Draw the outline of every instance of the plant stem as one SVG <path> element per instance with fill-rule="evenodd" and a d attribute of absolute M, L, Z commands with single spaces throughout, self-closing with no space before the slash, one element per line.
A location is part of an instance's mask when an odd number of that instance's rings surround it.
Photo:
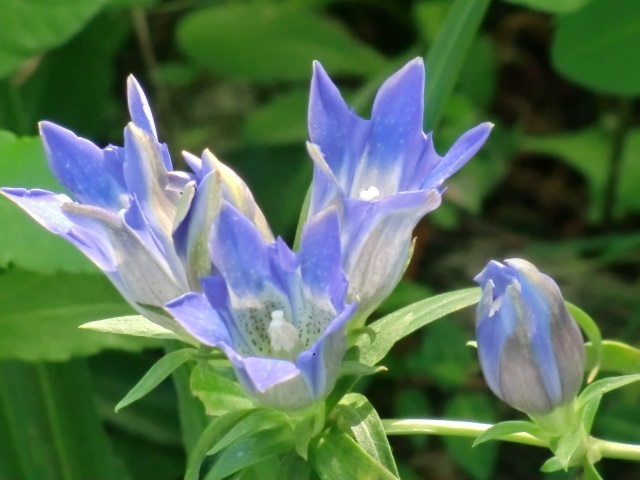
<path fill-rule="evenodd" d="M 382 424 L 387 435 L 417 435 L 424 434 L 429 435 L 458 436 L 475 438 L 494 425 L 492 424 L 462 421 L 423 419 L 398 420 L 394 419 L 383 419 Z M 628 444 L 603 440 L 593 438 L 591 448 L 596 448 L 602 458 L 607 458 L 640 461 L 640 445 Z M 518 433 L 501 437 L 499 440 L 541 447 L 549 447 L 547 443 L 526 433 Z"/>
<path fill-rule="evenodd" d="M 494 425 L 490 424 L 474 422 L 443 420 L 421 419 L 402 420 L 388 419 L 383 419 L 382 424 L 387 435 L 416 435 L 420 434 L 462 436 L 475 438 Z M 534 446 L 547 447 L 546 443 L 526 433 L 519 433 L 510 435 L 501 438 L 501 440 L 530 445 Z"/>

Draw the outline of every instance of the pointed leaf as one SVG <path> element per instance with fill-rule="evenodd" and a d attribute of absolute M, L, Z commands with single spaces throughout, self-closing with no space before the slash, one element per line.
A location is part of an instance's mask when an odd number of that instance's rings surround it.
<path fill-rule="evenodd" d="M 587 383 L 591 383 L 597 375 L 602 361 L 602 338 L 600 330 L 596 323 L 588 314 L 578 307 L 568 302 L 565 302 L 568 309 L 571 314 L 592 344 L 592 362 L 591 369 L 587 378 Z"/>
<path fill-rule="evenodd" d="M 314 470 L 322 480 L 348 479 L 361 479 L 394 480 L 398 478 L 371 456 L 349 436 L 343 432 L 335 430 L 327 430 L 324 434 L 316 439 L 310 446 L 310 461 Z"/>
<path fill-rule="evenodd" d="M 474 304 L 478 302 L 481 293 L 479 288 L 470 288 L 438 295 L 413 304 L 373 322 L 369 326 L 375 334 L 373 341 L 371 335 L 364 333 L 357 338 L 356 344 L 360 349 L 360 361 L 365 364 L 374 365 L 383 359 L 396 342 L 408 335 L 428 324 L 451 313 Z"/>
<path fill-rule="evenodd" d="M 586 461 L 583 466 L 583 473 L 582 480 L 604 480 L 601 476 L 597 471 L 592 463 L 588 461 Z"/>
<path fill-rule="evenodd" d="M 544 462 L 542 466 L 540 467 L 540 471 L 544 473 L 550 473 L 558 471 L 565 469 L 564 468 L 557 456 L 553 456 Z"/>
<path fill-rule="evenodd" d="M 597 396 L 586 403 L 581 412 L 582 418 L 582 423 L 584 427 L 587 436 L 591 431 L 599 405 L 601 400 L 601 396 Z"/>
<path fill-rule="evenodd" d="M 571 463 L 571 458 L 580 445 L 583 433 L 579 430 L 564 435 L 556 441 L 552 442 L 552 450 L 555 454 L 558 461 L 562 467 L 563 470 L 567 471 Z"/>
<path fill-rule="evenodd" d="M 101 332 L 125 335 L 163 339 L 180 340 L 178 336 L 169 330 L 164 328 L 140 315 L 131 315 L 129 316 L 117 317 L 89 322 L 79 326 L 79 328 Z"/>
<path fill-rule="evenodd" d="M 369 401 L 362 394 L 352 393 L 345 396 L 336 409 L 336 413 L 345 426 L 355 438 L 358 444 L 372 457 L 379 462 L 388 470 L 395 475 L 399 477 L 399 475 L 386 433 L 379 417 L 376 411 Z"/>
<path fill-rule="evenodd" d="M 216 459 L 211 470 L 204 476 L 205 480 L 220 480 L 240 470 L 251 466 L 266 459 L 285 452 L 294 446 L 294 432 L 290 426 L 286 425 L 259 432 L 241 439 L 224 450 Z"/>
<path fill-rule="evenodd" d="M 485 431 L 476 438 L 472 446 L 474 447 L 490 440 L 498 440 L 509 435 L 517 433 L 527 433 L 538 438 L 544 438 L 544 432 L 532 422 L 528 421 L 507 421 L 505 422 L 501 422 L 494 425 Z"/>
<path fill-rule="evenodd" d="M 251 409 L 255 407 L 254 403 L 246 394 L 235 378 L 230 368 L 227 376 L 219 369 L 215 369 L 208 368 L 204 369 L 197 365 L 193 370 L 191 376 L 191 389 L 194 395 L 199 398 L 202 402 L 208 415 L 217 416 L 238 409 Z"/>
<path fill-rule="evenodd" d="M 640 372 L 640 350 L 627 344 L 618 341 L 604 340 L 602 343 L 600 370 L 620 374 L 632 374 Z M 594 348 L 592 344 L 587 344 L 587 368 L 592 369 L 596 362 Z"/>
<path fill-rule="evenodd" d="M 582 408 L 589 402 L 595 398 L 597 398 L 611 391 L 625 386 L 635 382 L 640 381 L 640 374 L 635 374 L 633 375 L 628 375 L 615 377 L 611 377 L 599 380 L 586 387 L 580 395 L 579 395 L 577 403 L 577 408 Z"/>
<path fill-rule="evenodd" d="M 169 353 L 163 357 L 155 364 L 151 368 L 144 376 L 118 404 L 115 409 L 117 411 L 123 408 L 144 396 L 152 390 L 164 380 L 175 370 L 184 363 L 191 359 L 197 354 L 197 350 L 191 348 L 187 348 Z"/>

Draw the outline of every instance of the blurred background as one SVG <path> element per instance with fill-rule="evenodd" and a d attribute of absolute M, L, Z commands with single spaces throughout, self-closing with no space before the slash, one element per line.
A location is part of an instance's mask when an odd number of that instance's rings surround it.
<path fill-rule="evenodd" d="M 414 56 L 427 58 L 426 131 L 432 130 L 441 155 L 462 132 L 485 120 L 497 125 L 484 149 L 448 183 L 444 204 L 417 227 L 415 254 L 405 278 L 376 316 L 446 290 L 468 287 L 489 259 L 525 257 L 558 281 L 566 298 L 594 316 L 606 337 L 637 345 L 640 338 L 640 142 L 640 3 L 636 0 L 231 0 L 223 1 L 167 0 L 0 0 L 0 185 L 38 187 L 62 191 L 48 171 L 37 132 L 38 120 L 52 120 L 101 145 L 123 143 L 122 131 L 128 120 L 124 85 L 130 72 L 142 83 L 151 102 L 161 139 L 169 144 L 175 165 L 182 166 L 182 149 L 198 155 L 207 147 L 245 178 L 275 231 L 291 242 L 312 171 L 305 149 L 307 102 L 312 60 L 319 59 L 360 116 L 368 117 L 375 92 L 385 78 Z M 6 199 L 0 197 L 0 480 L 181 479 L 185 462 L 173 385 L 167 380 L 155 392 L 117 414 L 113 407 L 163 353 L 158 342 L 77 330 L 78 324 L 132 312 L 103 276 L 68 244 L 40 228 Z M 426 416 L 490 422 L 521 416 L 492 397 L 482 379 L 474 350 L 464 345 L 474 337 L 472 310 L 436 322 L 397 345 L 384 363 L 390 370 L 358 384 L 384 418 Z M 469 439 L 422 437 L 390 438 L 403 479 L 536 479 L 549 451 L 495 442 L 471 450 Z M 640 443 L 640 388 L 627 388 L 605 396 L 594 432 L 598 437 Z M 606 479 L 640 479 L 638 466 L 620 461 L 605 461 L 599 469 Z M 545 476 L 553 479 L 576 478 L 573 471 Z"/>

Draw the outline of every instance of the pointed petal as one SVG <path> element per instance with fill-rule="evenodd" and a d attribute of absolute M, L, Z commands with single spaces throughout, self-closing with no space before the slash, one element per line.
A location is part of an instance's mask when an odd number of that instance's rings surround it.
<path fill-rule="evenodd" d="M 25 210 L 31 217 L 49 231 L 66 239 L 78 248 L 101 269 L 107 271 L 114 271 L 116 267 L 114 255 L 108 237 L 101 232 L 83 228 L 65 215 L 62 206 L 74 204 L 68 196 L 37 189 L 29 190 L 18 188 L 1 188 L 0 192 L 9 199 Z"/>
<path fill-rule="evenodd" d="M 78 137 L 74 133 L 55 124 L 48 122 L 41 122 L 39 126 L 41 135 L 50 167 L 56 177 L 80 202 L 99 206 L 115 212 L 126 206 L 126 188 L 122 181 L 122 164 L 115 151 L 102 150 L 89 141 Z"/>
<path fill-rule="evenodd" d="M 479 150 L 484 144 L 492 130 L 493 124 L 487 122 L 481 124 L 466 132 L 456 141 L 439 164 L 428 175 L 421 187 L 422 189 L 439 188 L 443 183 L 447 179 L 468 162 Z"/>
<path fill-rule="evenodd" d="M 333 83 L 319 62 L 314 62 L 308 113 L 308 123 L 311 142 L 318 145 L 322 151 L 328 164 L 341 185 L 348 192 L 351 188 L 354 172 L 363 154 L 369 132 L 370 122 L 360 118 L 351 111 L 341 96 L 337 88 Z"/>
<path fill-rule="evenodd" d="M 231 338 L 228 330 L 224 323 L 218 314 L 211 306 L 204 295 L 190 292 L 165 304 L 165 307 L 184 329 L 191 335 L 203 343 L 210 346 L 218 346 L 222 343 L 227 344 L 231 344 Z"/>
<path fill-rule="evenodd" d="M 307 141 L 307 149 L 310 156 L 314 163 L 314 168 L 311 197 L 308 214 L 309 218 L 326 208 L 331 204 L 340 203 L 344 194 L 337 180 L 326 161 L 318 145 Z"/>
<path fill-rule="evenodd" d="M 214 265 L 224 277 L 231 291 L 239 297 L 257 295 L 264 290 L 264 279 L 269 277 L 269 263 L 267 247 L 257 227 L 234 207 L 227 202 L 223 202 L 219 214 L 213 224 L 209 245 L 209 249 L 212 261 Z"/>
<path fill-rule="evenodd" d="M 125 129 L 125 144 L 126 158 L 124 168 L 125 176 L 129 192 L 137 198 L 146 217 L 158 237 L 163 239 L 169 248 L 173 222 L 176 215 L 179 193 L 167 190 L 168 182 L 167 172 L 163 163 L 160 146 L 155 139 L 146 132 L 131 122 Z"/>
<path fill-rule="evenodd" d="M 302 234 L 300 251 L 299 255 L 302 280 L 305 286 L 313 297 L 323 300 L 328 299 L 336 309 L 342 307 L 346 285 L 346 280 L 342 265 L 340 230 L 338 215 L 333 207 L 313 217 L 306 225 Z"/>
<path fill-rule="evenodd" d="M 223 198 L 233 205 L 237 209 L 255 224 L 266 242 L 270 242 L 274 241 L 274 237 L 262 212 L 256 203 L 248 187 L 242 179 L 230 168 L 218 160 L 209 150 L 205 150 L 203 154 L 203 165 L 209 163 L 220 175 L 223 192 Z"/>
<path fill-rule="evenodd" d="M 424 97 L 424 65 L 421 58 L 416 58 L 408 63 L 401 69 L 384 82 L 378 93 L 374 102 L 372 117 L 371 133 L 369 137 L 363 165 L 357 170 L 350 196 L 356 196 L 373 185 L 385 196 L 398 191 L 401 177 L 408 163 L 421 155 L 424 144 L 424 136 L 422 132 Z"/>
<path fill-rule="evenodd" d="M 158 138 L 157 133 L 150 106 L 142 88 L 133 75 L 129 75 L 127 82 L 127 93 L 129 110 L 132 122 L 152 136 L 156 141 Z"/>

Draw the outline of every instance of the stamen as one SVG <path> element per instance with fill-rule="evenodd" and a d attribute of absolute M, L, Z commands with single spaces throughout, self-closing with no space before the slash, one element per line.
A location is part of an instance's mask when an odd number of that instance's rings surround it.
<path fill-rule="evenodd" d="M 371 201 L 376 199 L 380 196 L 380 192 L 375 186 L 371 186 L 366 190 L 362 190 L 359 195 L 360 199 L 367 201 Z"/>
<path fill-rule="evenodd" d="M 503 303 L 504 297 L 505 296 L 501 295 L 494 300 L 491 306 L 489 313 L 489 317 L 491 317 L 495 315 L 495 313 L 497 313 L 501 307 Z"/>
<path fill-rule="evenodd" d="M 285 350 L 283 351 L 290 352 L 299 340 L 299 335 L 297 329 L 290 323 L 284 319 L 284 312 L 281 310 L 276 310 L 271 313 L 272 322 L 269 324 L 268 331 L 271 342 L 271 346 L 274 351 Z"/>

